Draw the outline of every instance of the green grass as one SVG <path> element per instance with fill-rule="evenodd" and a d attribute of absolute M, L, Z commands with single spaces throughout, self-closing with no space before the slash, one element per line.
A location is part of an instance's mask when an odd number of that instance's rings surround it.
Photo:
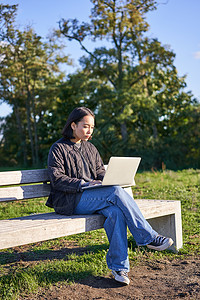
<path fill-rule="evenodd" d="M 36 199 L 38 198 L 35 199 L 27 200 L 11 202 L 4 202 L 0 203 L 0 219 L 4 219 L 13 218 L 24 216 L 32 214 L 40 213 L 51 212 L 55 210 L 49 208 L 45 205 L 46 199 Z"/>
<path fill-rule="evenodd" d="M 105 231 L 103 229 L 86 233 L 25 246 L 3 250 L 0 254 L 0 299 L 17 299 L 18 295 L 31 293 L 42 287 L 46 287 L 50 285 L 60 283 L 67 284 L 78 281 L 82 278 L 91 275 L 95 276 L 106 275 L 109 271 L 106 265 L 106 253 L 109 247 Z M 128 244 L 129 246 L 129 254 L 131 265 L 137 264 L 148 259 L 165 259 L 182 258 L 186 256 L 193 256 L 200 255 L 200 248 L 199 244 L 200 236 L 200 170 L 194 170 L 190 169 L 176 172 L 165 170 L 161 172 L 157 171 L 138 173 L 136 177 L 136 181 L 137 185 L 133 188 L 134 198 L 181 200 L 182 210 L 183 236 L 184 245 L 177 255 L 168 251 L 163 252 L 151 251 L 144 247 L 137 248 L 134 241 L 129 232 Z M 3 219 L 26 215 L 33 213 L 53 211 L 44 206 L 46 199 L 34 199 L 30 201 L 19 201 L 7 203 L 1 203 L 0 218 Z"/>
<path fill-rule="evenodd" d="M 135 198 L 177 200 L 181 201 L 182 214 L 183 236 L 184 246 L 180 253 L 192 254 L 199 253 L 200 225 L 200 170 L 188 169 L 190 170 L 186 170 L 175 172 L 171 171 L 157 172 L 146 172 L 138 175 L 137 180 L 137 185 L 134 189 Z"/>

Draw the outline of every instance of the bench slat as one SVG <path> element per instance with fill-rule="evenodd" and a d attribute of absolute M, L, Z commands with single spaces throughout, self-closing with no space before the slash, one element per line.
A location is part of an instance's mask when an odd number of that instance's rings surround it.
<path fill-rule="evenodd" d="M 26 244 L 38 242 L 56 238 L 98 229 L 103 227 L 104 221 L 104 217 L 100 215 L 90 215 L 66 216 L 53 213 L 48 213 L 44 214 L 34 214 L 29 216 L 7 220 L 0 220 L 0 249 L 8 248 Z M 165 233 L 166 229 L 172 225 L 172 231 L 169 231 L 170 236 L 176 241 L 173 247 L 178 247 L 178 249 L 182 247 L 182 242 L 181 219 L 174 228 L 173 222 L 176 213 L 181 218 L 180 211 L 180 201 L 166 200 L 158 200 L 136 199 L 136 202 L 147 220 L 152 221 L 158 220 L 156 226 L 161 223 L 160 229 Z"/>
<path fill-rule="evenodd" d="M 148 219 L 160 217 L 165 216 L 167 211 L 167 215 L 174 214 L 175 211 L 177 206 L 177 201 L 160 200 L 144 199 L 137 199 L 135 200 L 143 215 L 146 219 Z"/>
<path fill-rule="evenodd" d="M 11 185 L 15 184 L 19 184 L 36 183 L 49 181 L 49 179 L 47 169 L 38 169 L 36 170 L 28 170 L 16 171 L 4 172 L 0 172 L 0 186 Z"/>
<path fill-rule="evenodd" d="M 10 201 L 26 199 L 38 198 L 42 197 L 46 197 L 49 195 L 50 191 L 50 184 L 38 184 L 40 185 L 21 186 L 12 187 L 4 188 L 0 188 L 0 202 Z"/>
<path fill-rule="evenodd" d="M 64 215 L 60 215 L 55 213 L 46 213 L 44 214 L 34 214 L 27 216 L 19 218 L 15 218 L 6 220 L 1 220 L 0 223 L 0 233 L 4 232 L 8 232 L 6 233 L 9 234 L 11 233 L 9 232 L 14 230 L 19 231 L 26 228 L 31 228 L 37 226 L 42 227 L 44 223 L 48 224 L 48 223 L 52 224 L 53 222 L 54 226 L 57 226 L 57 222 L 62 223 L 62 222 L 66 222 L 66 219 L 73 218 L 76 216 L 71 216 L 69 217 Z M 166 210 L 167 210 L 169 214 L 173 214 L 174 212 L 174 204 L 169 202 L 165 202 L 158 200 L 154 201 L 150 200 L 144 200 L 138 201 L 136 200 L 137 203 L 143 214 L 146 219 L 149 219 L 162 216 L 166 214 Z"/>
<path fill-rule="evenodd" d="M 31 230 L 27 227 L 19 226 L 15 226 L 12 230 L 1 232 L 0 249 L 3 249 L 16 246 L 43 241 L 56 238 L 65 236 L 84 232 L 98 229 L 102 228 L 104 223 L 105 218 L 101 215 L 88 215 L 70 216 L 70 217 L 58 215 L 54 213 L 47 214 L 42 214 L 35 216 L 25 217 L 30 220 L 31 224 Z M 38 225 L 35 222 L 35 218 L 43 219 L 44 217 L 45 221 Z M 9 231 L 9 240 L 8 237 L 8 231 Z M 34 222 L 33 223 L 32 218 L 34 218 Z M 51 222 L 53 218 L 53 223 Z M 48 218 L 45 217 L 48 216 Z"/>
<path fill-rule="evenodd" d="M 81 218 L 87 218 L 85 217 L 89 215 L 75 215 L 69 216 L 57 214 L 54 212 L 50 213 L 32 214 L 31 215 L 22 217 L 5 220 L 0 220 L 0 233 L 5 232 L 9 233 L 12 228 L 12 231 L 19 231 L 26 228 L 33 227 L 41 227 L 45 224 L 52 224 L 52 221 L 55 227 L 59 223 L 67 223 L 65 222 L 72 219 Z"/>

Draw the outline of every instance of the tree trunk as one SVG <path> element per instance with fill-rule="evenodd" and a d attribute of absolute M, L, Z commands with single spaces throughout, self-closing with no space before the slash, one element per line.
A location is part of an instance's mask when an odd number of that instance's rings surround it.
<path fill-rule="evenodd" d="M 155 140 L 158 136 L 157 128 L 155 124 L 153 126 L 153 136 Z"/>
<path fill-rule="evenodd" d="M 33 115 L 34 125 L 33 123 L 34 127 L 34 138 L 35 154 L 35 162 L 37 166 L 39 163 L 38 148 L 38 143 L 37 128 L 36 114 L 35 105 L 35 97 L 33 92 L 32 99 L 32 107 Z"/>
<path fill-rule="evenodd" d="M 126 123 L 124 122 L 120 125 L 121 129 L 121 132 L 122 138 L 124 142 L 127 142 L 128 136 Z"/>
<path fill-rule="evenodd" d="M 28 91 L 26 102 L 26 108 L 27 118 L 28 134 L 30 141 L 31 148 L 32 160 L 32 164 L 34 165 L 36 164 L 34 148 L 34 144 L 33 139 L 31 125 L 31 118 L 30 105 L 30 101 L 31 95 L 29 89 L 28 89 L 27 93 Z"/>
<path fill-rule="evenodd" d="M 14 112 L 16 120 L 16 121 L 19 135 L 20 143 L 23 155 L 23 163 L 25 167 L 27 164 L 27 153 L 26 140 L 24 135 L 23 132 L 21 120 L 19 108 L 17 101 L 14 97 L 13 99 L 14 107 Z"/>

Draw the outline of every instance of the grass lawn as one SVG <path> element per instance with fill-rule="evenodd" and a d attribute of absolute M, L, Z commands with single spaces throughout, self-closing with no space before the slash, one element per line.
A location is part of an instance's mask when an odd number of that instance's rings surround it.
<path fill-rule="evenodd" d="M 33 292 L 40 287 L 43 287 L 60 282 L 71 284 L 70 283 L 90 275 L 106 275 L 109 271 L 106 264 L 106 255 L 108 248 L 108 243 L 106 235 L 103 229 L 86 233 L 39 243 L 4 250 L 0 250 L 0 299 L 17 299 L 18 294 Z M 196 256 L 200 254 L 200 170 L 191 169 L 176 172 L 167 170 L 161 172 L 157 171 L 138 173 L 136 176 L 136 185 L 133 189 L 134 198 L 161 199 L 180 200 L 182 207 L 183 239 L 184 245 L 177 255 L 169 251 L 159 252 L 149 250 L 145 247 L 137 248 L 132 237 L 129 232 L 129 254 L 131 265 L 137 264 L 142 259 L 171 259 L 176 257 L 181 259 L 186 256 Z M 33 213 L 46 212 L 53 211 L 44 206 L 45 200 L 36 199 L 29 201 L 18 201 L 10 203 L 0 203 L 0 219 L 4 219 L 16 217 Z"/>

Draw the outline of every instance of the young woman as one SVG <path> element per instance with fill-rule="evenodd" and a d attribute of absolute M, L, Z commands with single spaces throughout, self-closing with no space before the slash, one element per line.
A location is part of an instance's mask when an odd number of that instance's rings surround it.
<path fill-rule="evenodd" d="M 104 225 L 105 230 L 110 244 L 106 259 L 108 267 L 111 269 L 115 280 L 124 284 L 129 284 L 128 272 L 129 270 L 128 247 L 127 238 L 127 225 L 138 246 L 146 245 L 150 248 L 156 250 L 164 250 L 171 246 L 173 242 L 171 238 L 166 238 L 159 235 L 144 218 L 132 197 L 122 188 L 118 186 L 99 187 L 83 190 L 83 186 L 90 185 L 94 185 L 102 181 L 105 173 L 104 165 L 98 151 L 94 145 L 87 141 L 91 139 L 94 127 L 94 115 L 92 111 L 84 107 L 78 107 L 73 110 L 69 116 L 65 126 L 62 132 L 63 137 L 53 144 L 50 150 L 48 158 L 48 169 L 51 185 L 51 192 L 46 205 L 54 208 L 56 213 L 68 215 L 75 214 L 92 214 L 96 213 L 104 215 L 106 218 Z"/>

